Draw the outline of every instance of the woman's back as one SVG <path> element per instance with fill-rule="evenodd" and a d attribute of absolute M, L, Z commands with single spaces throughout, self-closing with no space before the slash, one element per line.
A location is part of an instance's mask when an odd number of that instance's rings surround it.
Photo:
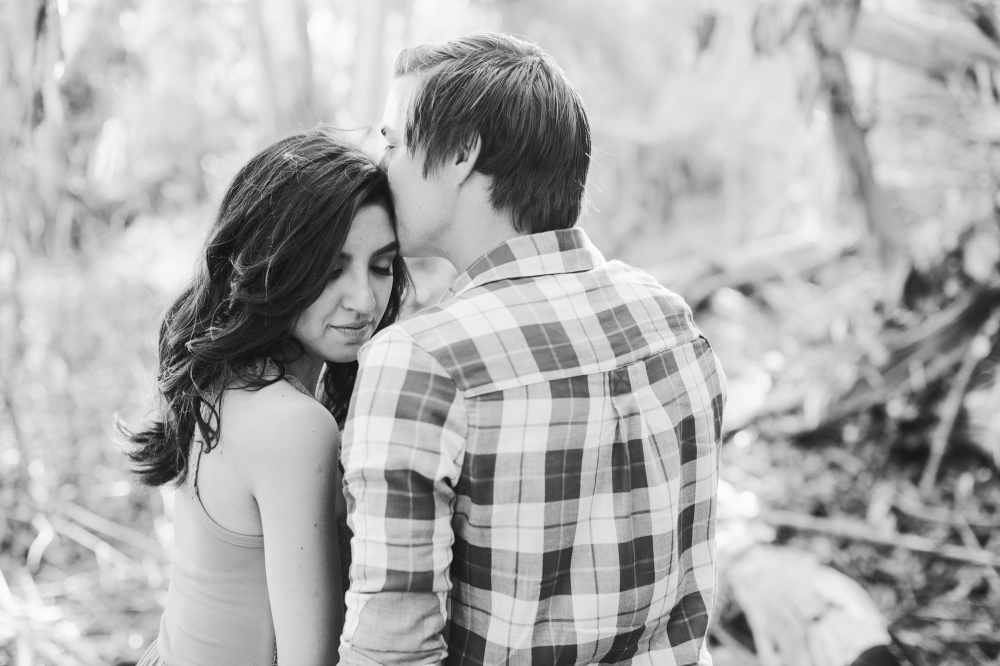
<path fill-rule="evenodd" d="M 229 390 L 222 401 L 220 413 L 224 433 L 214 451 L 204 456 L 196 445 L 191 451 L 192 470 L 187 481 L 176 492 L 172 571 L 167 608 L 161 620 L 157 649 L 160 660 L 170 666 L 271 665 L 275 654 L 275 631 L 271 612 L 272 602 L 268 586 L 291 573 L 303 585 L 300 572 L 267 572 L 261 511 L 273 503 L 264 498 L 261 510 L 252 488 L 264 477 L 274 477 L 287 488 L 296 480 L 283 479 L 283 466 L 274 459 L 289 459 L 293 472 L 303 453 L 298 428 L 303 425 L 311 427 L 333 419 L 292 376 L 258 391 Z M 322 440 L 323 456 L 306 455 L 314 471 L 332 475 L 319 483 L 332 486 L 335 472 L 328 463 L 335 458 L 337 440 L 335 426 L 332 437 L 326 432 Z M 268 539 L 270 550 L 282 547 L 276 536 Z M 287 439 L 278 436 L 285 431 Z"/>
<path fill-rule="evenodd" d="M 204 508 L 194 484 L 189 483 L 179 488 L 175 496 L 174 548 L 172 554 L 172 570 L 167 607 L 162 618 L 157 642 L 160 656 L 170 666 L 216 666 L 226 663 L 267 666 L 272 663 L 275 647 L 275 636 L 266 579 L 263 536 L 242 535 L 226 529 L 214 521 Z"/>

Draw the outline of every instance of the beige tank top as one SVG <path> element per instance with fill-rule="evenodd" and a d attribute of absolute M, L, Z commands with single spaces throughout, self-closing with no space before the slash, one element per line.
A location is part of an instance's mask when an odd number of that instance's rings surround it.
<path fill-rule="evenodd" d="M 166 609 L 161 619 L 157 644 L 160 658 L 170 666 L 271 666 L 276 657 L 275 636 L 266 581 L 264 543 L 263 536 L 243 535 L 224 528 L 211 518 L 201 502 L 197 486 L 200 446 L 197 452 L 191 481 L 177 490 L 175 500 L 174 540 L 171 578 Z M 300 392 L 311 395 L 293 376 L 285 378 Z"/>
<path fill-rule="evenodd" d="M 178 490 L 175 497 L 174 546 L 172 554 L 172 570 L 166 611 L 162 615 L 157 643 L 161 658 L 171 666 L 271 665 L 275 651 L 275 637 L 266 582 L 263 537 L 237 534 L 218 525 L 205 511 L 196 489 L 186 485 Z"/>

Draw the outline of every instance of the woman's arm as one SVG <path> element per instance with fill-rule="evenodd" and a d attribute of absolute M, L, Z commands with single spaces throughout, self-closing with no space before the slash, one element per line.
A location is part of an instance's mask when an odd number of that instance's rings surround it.
<path fill-rule="evenodd" d="M 255 455 L 248 462 L 248 475 L 261 518 L 265 545 L 266 576 L 277 642 L 279 663 L 309 666 L 335 664 L 344 619 L 340 559 L 335 520 L 336 493 L 340 483 L 338 465 L 339 432 L 332 416 L 317 402 L 286 399 L 279 410 L 256 433 Z"/>

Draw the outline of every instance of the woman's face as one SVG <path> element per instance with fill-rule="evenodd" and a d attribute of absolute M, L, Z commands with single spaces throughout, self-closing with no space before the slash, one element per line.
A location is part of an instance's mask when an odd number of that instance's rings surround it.
<path fill-rule="evenodd" d="M 319 361 L 348 362 L 356 359 L 359 349 L 371 336 L 386 309 L 392 287 L 392 262 L 396 255 L 398 246 L 389 213 L 383 204 L 371 204 L 361 208 L 354 218 L 341 253 L 336 259 L 333 277 L 319 297 L 300 315 L 294 330 L 294 337 L 303 344 L 308 355 Z"/>

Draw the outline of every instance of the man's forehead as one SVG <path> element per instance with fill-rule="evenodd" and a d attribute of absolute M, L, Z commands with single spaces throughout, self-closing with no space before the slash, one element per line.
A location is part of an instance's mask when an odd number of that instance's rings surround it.
<path fill-rule="evenodd" d="M 395 79 L 387 97 L 383 118 L 383 131 L 399 131 L 405 123 L 406 113 L 416 85 L 417 79 L 416 75 L 406 75 Z"/>

